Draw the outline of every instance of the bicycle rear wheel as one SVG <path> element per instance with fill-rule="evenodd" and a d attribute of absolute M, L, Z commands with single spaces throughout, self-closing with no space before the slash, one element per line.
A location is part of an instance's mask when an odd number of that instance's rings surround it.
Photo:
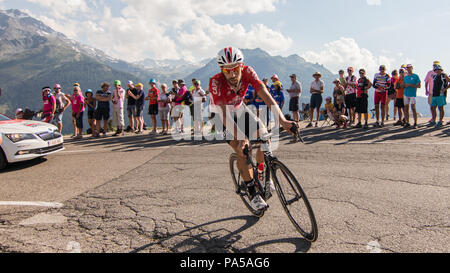
<path fill-rule="evenodd" d="M 318 238 L 318 229 L 316 220 L 311 206 L 305 193 L 297 180 L 290 170 L 285 165 L 276 159 L 272 164 L 272 170 L 273 180 L 281 203 L 288 217 L 299 233 L 307 240 L 314 243 Z"/>
<path fill-rule="evenodd" d="M 247 208 L 251 213 L 257 217 L 263 217 L 265 212 L 266 211 L 258 211 L 253 209 L 250 204 L 251 201 L 249 197 L 248 192 L 244 184 L 244 180 L 242 179 L 238 166 L 237 161 L 238 163 L 238 158 L 237 154 L 232 154 L 230 157 L 230 169 L 233 181 L 235 186 L 236 192 L 240 197 Z"/>

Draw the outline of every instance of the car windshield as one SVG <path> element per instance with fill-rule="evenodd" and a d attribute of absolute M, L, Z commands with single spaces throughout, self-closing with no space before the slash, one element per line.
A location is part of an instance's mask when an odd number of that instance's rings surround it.
<path fill-rule="evenodd" d="M 6 116 L 2 114 L 0 114 L 0 121 L 3 121 L 12 120 Z"/>

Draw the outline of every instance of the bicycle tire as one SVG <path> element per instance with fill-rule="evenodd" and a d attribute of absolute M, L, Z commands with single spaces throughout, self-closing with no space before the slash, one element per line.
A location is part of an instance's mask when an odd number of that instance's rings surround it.
<path fill-rule="evenodd" d="M 253 215 L 259 218 L 263 217 L 265 213 L 265 210 L 261 211 L 257 211 L 252 208 L 250 204 L 250 200 L 248 196 L 248 194 L 243 194 L 241 191 L 241 186 L 240 184 L 244 182 L 242 181 L 239 170 L 237 169 L 237 165 L 238 155 L 233 153 L 230 157 L 230 170 L 233 181 L 235 186 L 236 192 L 240 197 L 247 208 Z"/>
<path fill-rule="evenodd" d="M 279 199 L 288 217 L 296 229 L 307 241 L 312 242 L 317 241 L 318 237 L 318 231 L 317 222 L 313 211 L 310 203 L 306 195 L 295 176 L 292 173 L 282 162 L 276 160 L 272 162 L 272 176 L 276 189 Z M 309 219 L 310 230 L 306 231 L 298 222 L 300 222 L 293 216 L 297 216 L 290 210 L 289 206 L 295 203 L 300 200 L 303 200 L 303 203 L 308 213 Z M 277 172 L 279 169 L 282 173 L 282 174 L 288 181 L 291 188 L 295 193 L 295 197 L 291 200 L 287 200 L 286 195 L 287 189 L 282 186 L 280 182 L 280 178 Z M 293 202 L 289 205 L 288 202 Z"/>

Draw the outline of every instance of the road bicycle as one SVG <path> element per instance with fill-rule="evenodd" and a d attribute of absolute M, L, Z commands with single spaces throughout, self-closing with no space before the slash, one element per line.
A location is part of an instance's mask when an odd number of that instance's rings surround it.
<path fill-rule="evenodd" d="M 263 198 L 267 202 L 272 196 L 267 183 L 272 179 L 278 196 L 282 206 L 288 217 L 296 229 L 304 238 L 310 242 L 315 242 L 318 238 L 318 228 L 314 213 L 306 195 L 300 184 L 296 178 L 286 165 L 285 165 L 274 156 L 270 148 L 270 135 L 264 139 L 259 138 L 257 141 L 250 141 L 250 145 L 246 146 L 244 152 L 247 158 L 247 164 L 252 167 L 254 176 L 258 173 L 258 167 L 252 155 L 252 151 L 263 148 L 264 154 L 265 169 L 262 181 L 255 177 L 257 191 Z M 267 209 L 258 211 L 254 210 L 250 204 L 250 195 L 247 187 L 241 177 L 238 166 L 238 155 L 235 153 L 230 156 L 230 169 L 236 190 L 236 194 L 238 194 L 246 206 L 252 214 L 258 217 L 263 217 Z M 299 134 L 299 127 L 296 125 L 291 129 L 294 134 L 294 139 L 302 140 Z"/>

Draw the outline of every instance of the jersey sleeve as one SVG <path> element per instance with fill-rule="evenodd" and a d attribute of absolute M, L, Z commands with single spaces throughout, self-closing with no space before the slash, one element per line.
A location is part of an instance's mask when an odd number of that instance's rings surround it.
<path fill-rule="evenodd" d="M 251 67 L 245 67 L 243 72 L 244 74 L 244 75 L 250 84 L 255 90 L 256 94 L 259 90 L 259 88 L 263 83 L 259 78 L 255 70 Z"/>
<path fill-rule="evenodd" d="M 211 103 L 214 105 L 222 105 L 224 102 L 220 99 L 221 95 L 219 88 L 219 81 L 217 75 L 216 76 L 210 79 L 209 88 L 211 96 Z"/>

